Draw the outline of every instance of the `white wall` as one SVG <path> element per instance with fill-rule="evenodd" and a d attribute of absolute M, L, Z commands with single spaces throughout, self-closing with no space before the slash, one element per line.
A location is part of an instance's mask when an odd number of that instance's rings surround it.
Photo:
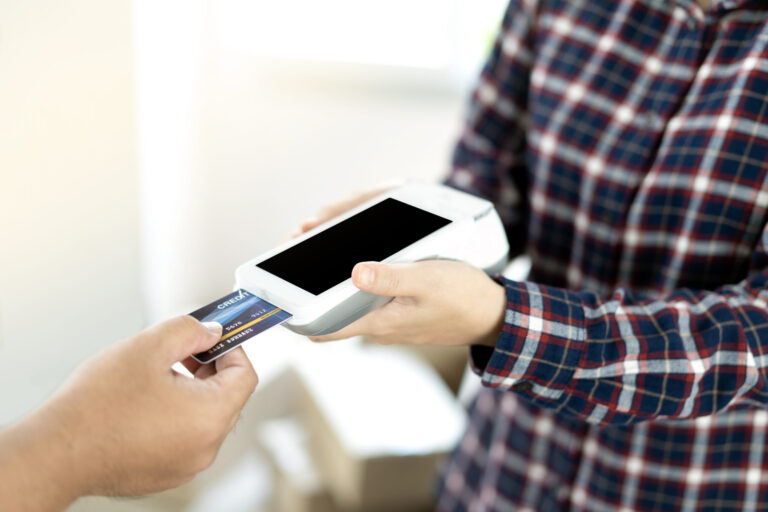
<path fill-rule="evenodd" d="M 0 251 L 0 421 L 0 425 L 20 415 L 44 399 L 83 358 L 111 342 L 134 332 L 143 324 L 139 284 L 137 183 L 133 107 L 130 0 L 23 0 L 0 0 Z"/>

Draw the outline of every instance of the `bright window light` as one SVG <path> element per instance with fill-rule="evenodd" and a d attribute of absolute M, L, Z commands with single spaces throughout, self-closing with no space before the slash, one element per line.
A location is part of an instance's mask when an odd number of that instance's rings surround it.
<path fill-rule="evenodd" d="M 222 0 L 213 4 L 218 43 L 225 49 L 247 50 L 263 56 L 409 67 L 438 70 L 460 70 L 469 66 L 474 73 L 500 21 L 506 1 L 502 0 L 392 0 L 384 3 L 367 0 Z"/>

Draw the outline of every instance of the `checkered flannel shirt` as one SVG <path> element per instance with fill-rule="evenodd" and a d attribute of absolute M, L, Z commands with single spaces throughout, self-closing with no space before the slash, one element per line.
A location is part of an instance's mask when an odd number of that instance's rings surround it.
<path fill-rule="evenodd" d="M 514 253 L 526 252 L 533 260 L 528 282 L 504 281 L 507 298 L 506 322 L 495 349 L 472 348 L 472 362 L 485 385 L 472 405 L 468 430 L 444 469 L 437 496 L 439 510 L 546 510 L 627 511 L 768 510 L 768 117 L 768 1 L 717 0 L 705 11 L 693 0 L 511 0 L 493 50 L 473 94 L 468 119 L 456 149 L 448 184 L 494 201 L 503 218 Z"/>

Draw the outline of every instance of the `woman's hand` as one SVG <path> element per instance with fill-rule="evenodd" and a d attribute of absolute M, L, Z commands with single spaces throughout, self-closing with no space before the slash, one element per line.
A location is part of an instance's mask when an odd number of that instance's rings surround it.
<path fill-rule="evenodd" d="M 405 264 L 383 264 L 371 262 L 357 264 L 353 270 L 352 281 L 359 289 L 378 295 L 395 297 L 392 301 L 340 330 L 329 335 L 310 337 L 314 341 L 331 341 L 359 335 L 366 335 L 376 342 L 383 344 L 406 344 L 459 345 L 483 344 L 494 347 L 502 329 L 506 305 L 505 289 L 490 278 L 481 270 L 461 262 L 437 260 Z"/>

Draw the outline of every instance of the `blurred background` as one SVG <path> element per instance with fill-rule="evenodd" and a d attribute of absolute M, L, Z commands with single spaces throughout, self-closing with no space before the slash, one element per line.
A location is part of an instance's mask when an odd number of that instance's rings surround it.
<path fill-rule="evenodd" d="M 384 3 L 367 0 L 111 0 L 0 0 L 0 358 L 0 425 L 10 423 L 41 403 L 83 360 L 109 344 L 173 314 L 186 313 L 230 291 L 235 266 L 273 246 L 325 204 L 393 178 L 437 179 L 446 171 L 452 144 L 459 132 L 466 97 L 501 20 L 504 0 L 394 0 Z M 430 354 L 372 353 L 356 340 L 319 348 L 279 327 L 251 341 L 246 348 L 262 380 L 238 428 L 211 469 L 181 490 L 131 502 L 86 499 L 71 510 L 280 510 L 294 498 L 316 510 L 380 499 L 364 490 L 364 475 L 392 474 L 394 465 L 362 469 L 360 460 L 444 452 L 462 430 L 460 407 L 453 403 L 463 354 L 446 363 Z M 390 445 L 365 445 L 383 440 L 375 431 L 366 439 L 357 439 L 345 411 L 327 412 L 313 379 L 323 380 L 336 402 L 353 401 L 333 386 L 342 361 L 374 354 L 383 367 L 410 368 L 404 380 L 421 385 L 434 407 L 423 412 L 448 424 L 443 434 L 392 438 Z M 328 483 L 327 459 L 344 459 L 354 470 L 341 469 Z M 302 361 L 328 357 L 326 373 L 315 375 Z M 405 423 L 418 421 L 400 403 L 399 414 Z M 328 442 L 305 435 L 327 429 Z"/>

